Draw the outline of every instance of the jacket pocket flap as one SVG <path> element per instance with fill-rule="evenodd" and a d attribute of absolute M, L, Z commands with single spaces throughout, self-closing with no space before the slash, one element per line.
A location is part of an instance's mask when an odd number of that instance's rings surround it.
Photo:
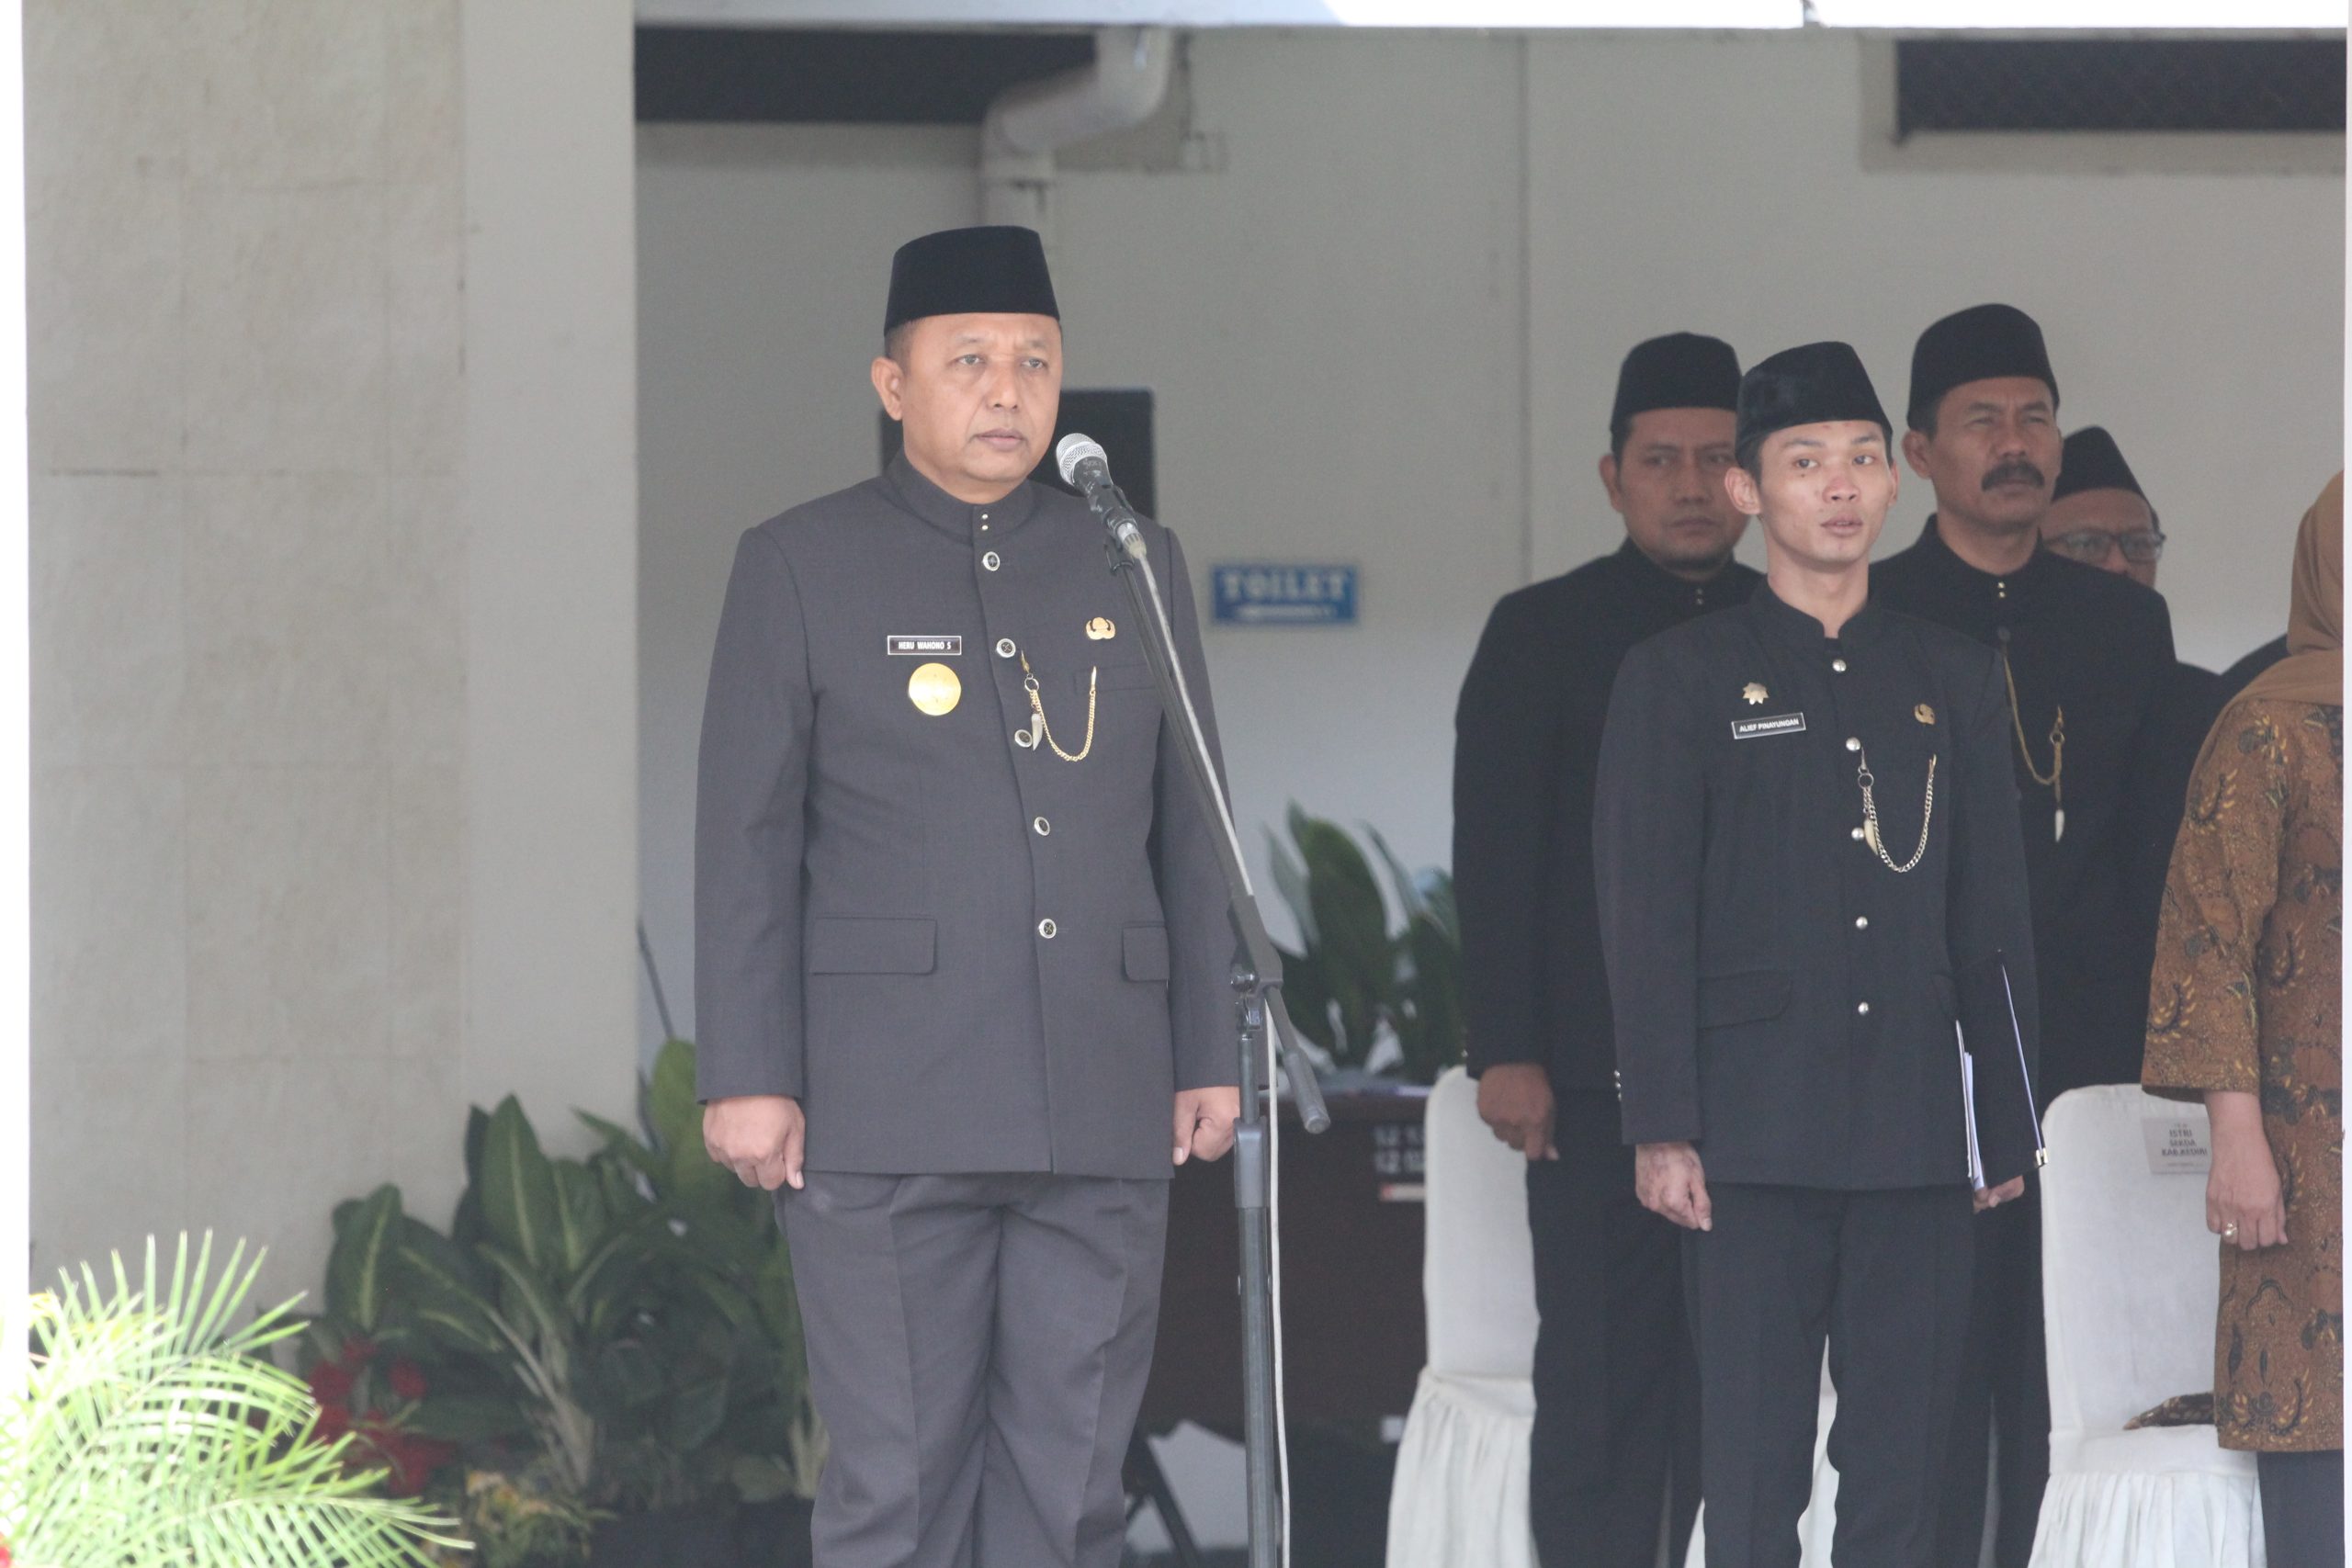
<path fill-rule="evenodd" d="M 1167 931 L 1163 925 L 1136 924 L 1125 926 L 1123 932 L 1123 959 L 1125 975 L 1130 981 L 1164 982 L 1170 978 L 1170 965 Z"/>
<path fill-rule="evenodd" d="M 1700 978 L 1698 997 L 1698 1023 L 1701 1028 L 1717 1027 L 1778 1017 L 1788 1006 L 1793 983 L 1787 970 L 1758 970 Z"/>
<path fill-rule="evenodd" d="M 813 974 L 929 974 L 935 968 L 936 923 L 929 919 L 822 917 L 810 919 L 807 941 L 807 969 Z"/>

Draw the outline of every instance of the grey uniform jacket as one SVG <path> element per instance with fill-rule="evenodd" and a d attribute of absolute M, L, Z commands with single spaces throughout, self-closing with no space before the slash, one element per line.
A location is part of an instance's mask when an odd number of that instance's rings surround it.
<path fill-rule="evenodd" d="M 1102 529 L 1080 501 L 1032 482 L 985 507 L 958 502 L 899 458 L 883 476 L 796 509 L 746 532 L 738 547 L 717 640 L 701 736 L 696 839 L 696 978 L 701 1096 L 792 1095 L 804 1103 L 809 1169 L 895 1174 L 1036 1171 L 1124 1179 L 1170 1176 L 1174 1090 L 1232 1083 L 1231 929 L 1207 820 L 1161 713 L 1125 589 L 1106 569 Z M 1187 570 L 1172 534 L 1145 525 L 1187 679 L 1214 748 L 1215 731 Z M 935 716 L 911 700 L 910 676 L 933 662 L 954 672 L 961 697 Z M 1033 745 L 1024 655 L 1051 734 Z"/>

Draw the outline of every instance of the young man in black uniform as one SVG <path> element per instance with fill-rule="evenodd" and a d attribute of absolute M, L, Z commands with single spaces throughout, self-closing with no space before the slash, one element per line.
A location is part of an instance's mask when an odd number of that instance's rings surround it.
<path fill-rule="evenodd" d="M 1840 1564 L 1918 1568 L 1928 1563 L 1970 1296 L 1974 1212 L 2016 1196 L 2022 1178 L 1973 1194 L 1954 977 L 2006 953 L 2030 1057 L 2033 985 L 2030 927 L 1999 661 L 1962 637 L 1884 609 L 1871 599 L 1869 554 L 1897 491 L 1888 422 L 1853 350 L 1831 342 L 1774 355 L 1743 378 L 1731 495 L 1766 531 L 1769 578 L 1747 604 L 1649 639 L 1624 660 L 1605 726 L 1594 827 L 1599 894 L 1622 1079 L 1623 1122 L 1643 1203 L 1683 1226 L 1685 1279 L 1702 1382 L 1703 1480 L 1709 1568 L 1794 1568 L 1805 1507 L 1824 1337 L 1840 1396 L 1829 1452 L 1840 1473 L 1835 1553 Z"/>
<path fill-rule="evenodd" d="M 2166 605 L 2150 588 L 2041 548 L 2041 525 L 2064 464 L 2058 388 L 2039 325 L 2017 308 L 1993 303 L 1960 311 L 1929 326 L 1915 347 L 1904 455 L 1934 488 L 1937 507 L 1919 541 L 1873 570 L 1874 591 L 1883 604 L 1963 633 L 1994 651 L 2002 669 L 2041 973 L 2044 1100 L 2083 1085 L 2139 1082 L 2155 917 L 2180 803 L 2165 801 L 2178 771 L 2165 766 L 2175 655 Z M 1984 1226 L 1979 1237 L 1976 1311 L 1958 1406 L 1939 1560 L 1944 1568 L 1974 1568 L 1980 1558 L 1989 1427 L 1999 1433 L 1995 1561 L 1998 1568 L 2027 1568 L 2048 1471 L 2049 1407 L 2042 1324 L 2038 1206 L 2033 1194 Z"/>
<path fill-rule="evenodd" d="M 1732 347 L 1714 338 L 1679 333 L 1639 344 L 1622 365 L 1600 477 L 1628 536 L 1612 554 L 1502 598 L 1492 613 L 1459 699 L 1454 790 L 1454 876 L 1463 935 L 1470 1071 L 1480 1076 L 1479 1111 L 1498 1136 L 1526 1156 L 1539 1314 L 1530 1495 L 1534 1540 L 1543 1568 L 1650 1568 L 1670 1490 L 1670 1561 L 1681 1562 L 1697 1504 L 1696 1390 L 1687 1334 L 1672 1307 L 1681 1297 L 1674 1228 L 1639 1206 L 1619 1127 L 1612 1040 L 1593 893 L 1591 822 L 1593 774 L 1610 688 L 1624 653 L 1650 635 L 1747 598 L 1759 575 L 1730 559 L 1746 525 L 1721 482 L 1733 462 L 1739 370 Z"/>

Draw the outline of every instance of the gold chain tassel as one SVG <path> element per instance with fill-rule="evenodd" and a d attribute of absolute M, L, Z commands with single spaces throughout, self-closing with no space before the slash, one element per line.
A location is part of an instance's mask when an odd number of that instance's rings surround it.
<path fill-rule="evenodd" d="M 1928 770 L 1921 834 L 1917 848 L 1907 862 L 1897 865 L 1883 844 L 1874 796 L 1874 780 L 1864 751 L 1860 754 L 1858 779 L 1861 790 L 1865 816 L 1864 835 L 1869 845 L 1885 865 L 1898 874 L 1910 873 L 1920 863 L 1928 843 L 1935 799 L 1935 780 L 1937 758 L 1931 754 Z"/>
<path fill-rule="evenodd" d="M 1043 709 L 1038 682 L 1024 653 L 1020 657 L 1023 673 L 1023 683 L 1034 715 L 1032 733 L 1044 739 L 1056 756 L 1066 761 L 1076 762 L 1085 760 L 1091 751 L 1095 734 L 1099 677 L 1099 667 L 1091 668 L 1086 738 L 1080 750 L 1074 754 L 1063 750 L 1054 739 Z"/>

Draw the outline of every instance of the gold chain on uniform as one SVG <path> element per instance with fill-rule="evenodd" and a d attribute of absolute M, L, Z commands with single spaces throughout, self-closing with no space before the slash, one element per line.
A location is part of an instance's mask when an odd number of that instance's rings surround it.
<path fill-rule="evenodd" d="M 1917 849 L 1907 862 L 1898 865 L 1890 856 L 1882 840 L 1873 793 L 1874 778 L 1869 767 L 1866 750 L 1859 752 L 1858 779 L 1862 795 L 1865 818 L 1864 836 L 1869 845 L 1886 866 L 1898 874 L 1910 873 L 1918 865 L 1928 846 L 1935 797 L 1936 757 L 1931 754 L 1928 770 L 1921 835 Z"/>
<path fill-rule="evenodd" d="M 1023 652 L 1020 657 L 1024 677 L 1023 683 L 1033 710 L 1035 733 L 1042 736 L 1057 756 L 1069 762 L 1082 761 L 1090 754 L 1095 732 L 1097 687 L 1099 680 L 1099 666 L 1090 671 L 1088 719 L 1085 742 L 1075 755 L 1063 750 L 1054 739 L 1046 716 L 1039 694 L 1039 683 Z"/>
<path fill-rule="evenodd" d="M 2015 734 L 2020 752 L 2030 775 L 2036 784 L 2052 789 L 2054 807 L 2063 807 L 2063 753 L 2065 738 L 2065 725 L 2063 705 L 2056 705 L 2054 721 L 2049 737 L 2052 757 L 2051 767 L 2046 776 L 2036 765 L 2022 726 L 2018 694 L 2007 649 L 2005 646 L 2001 651 Z"/>

